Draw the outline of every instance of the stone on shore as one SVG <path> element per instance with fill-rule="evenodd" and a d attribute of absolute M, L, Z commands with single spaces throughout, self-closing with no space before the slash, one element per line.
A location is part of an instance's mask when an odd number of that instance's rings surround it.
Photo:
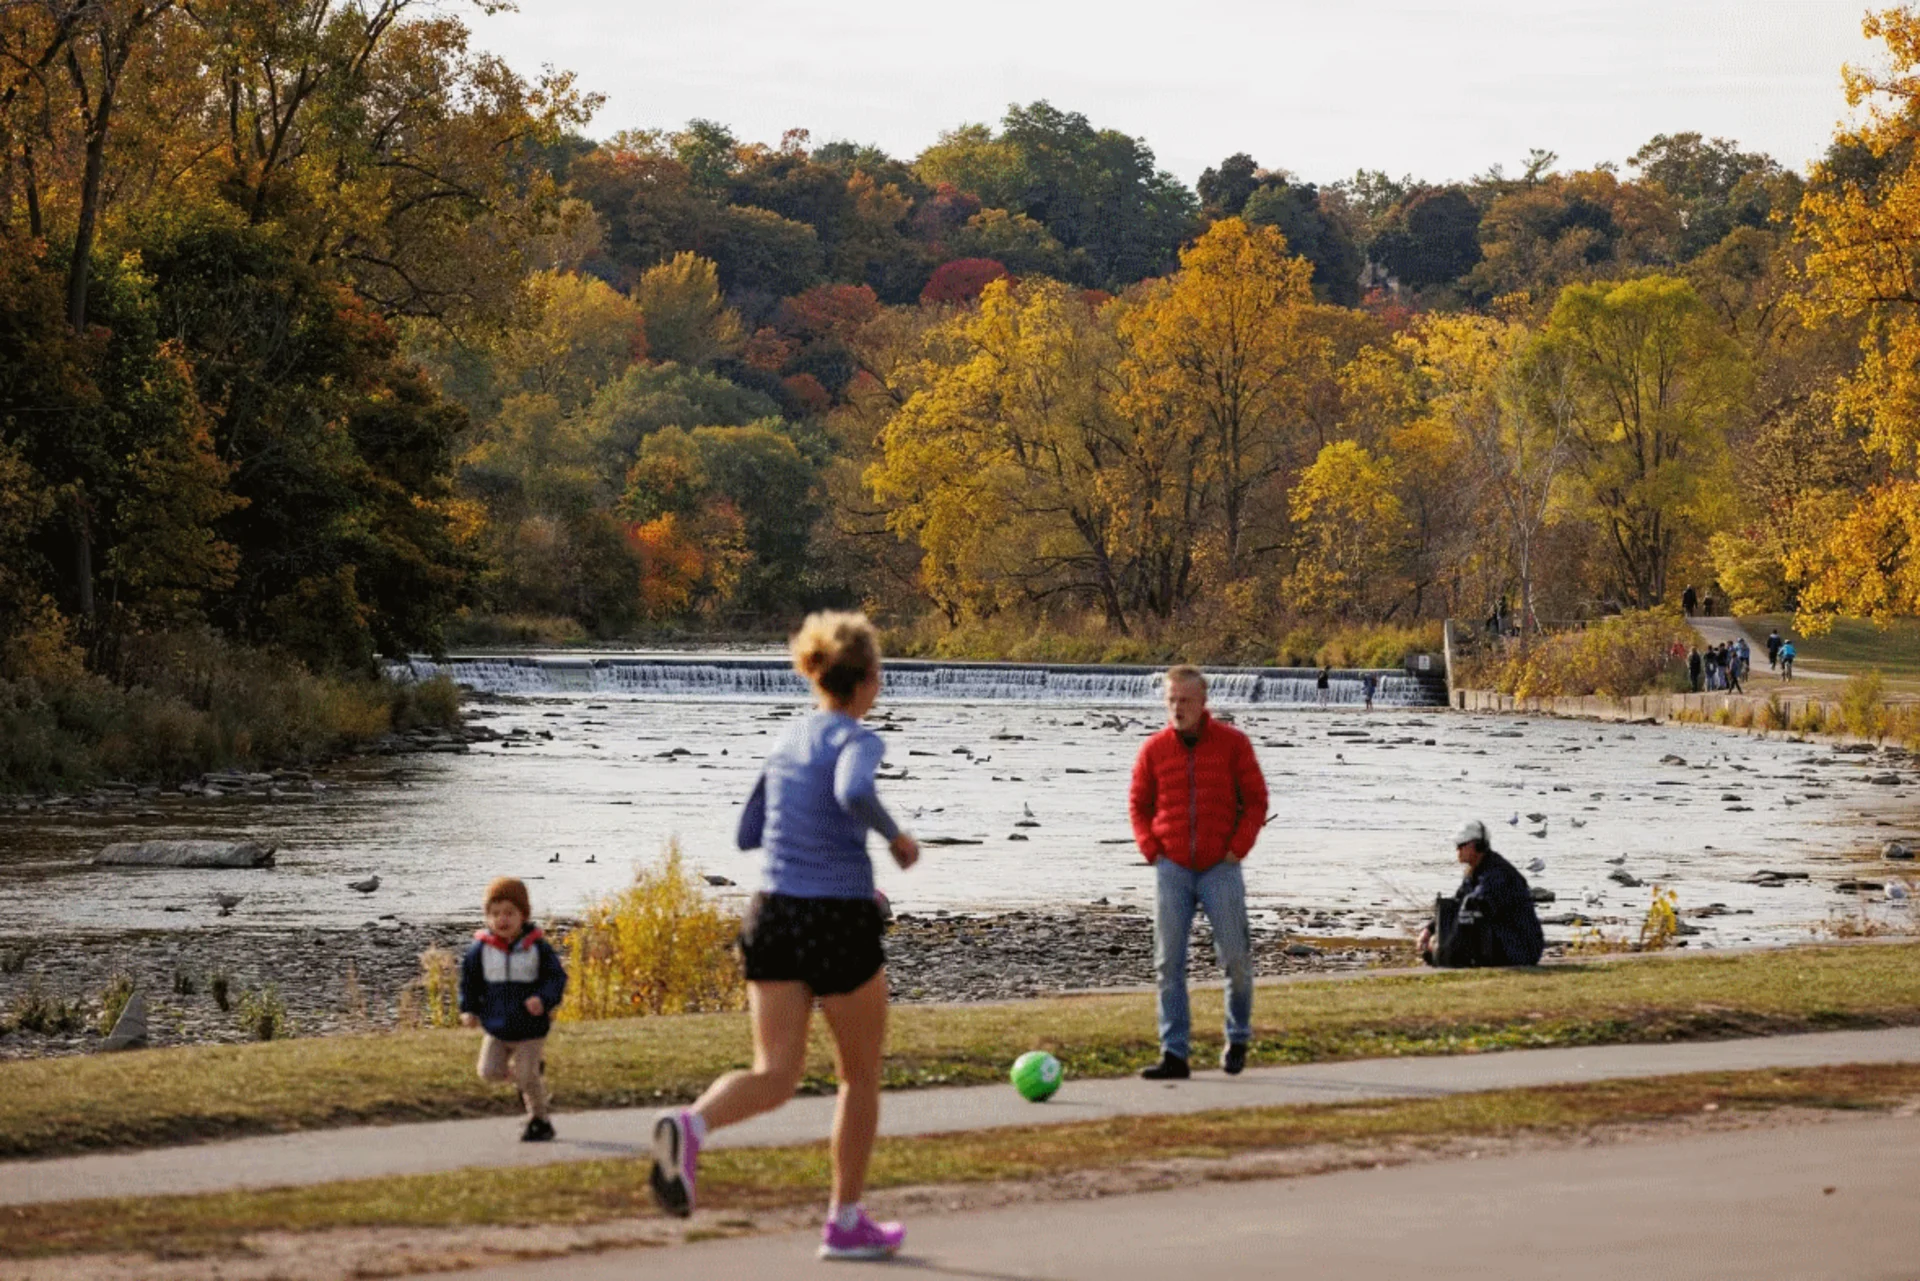
<path fill-rule="evenodd" d="M 110 1033 L 100 1047 L 105 1051 L 115 1051 L 143 1047 L 148 1043 L 148 1015 L 144 994 L 135 989 L 116 1020 Z"/>
<path fill-rule="evenodd" d="M 270 867 L 274 865 L 275 847 L 248 841 L 178 840 L 155 840 L 149 841 L 116 843 L 101 850 L 92 860 L 94 865 L 145 867 L 240 869 Z"/>

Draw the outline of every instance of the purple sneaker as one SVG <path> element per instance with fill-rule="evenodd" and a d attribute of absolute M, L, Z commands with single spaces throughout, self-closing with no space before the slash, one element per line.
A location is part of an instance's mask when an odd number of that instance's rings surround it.
<path fill-rule="evenodd" d="M 692 1113 L 686 1110 L 662 1112 L 655 1122 L 653 1134 L 653 1164 L 650 1176 L 650 1187 L 657 1202 L 667 1213 L 680 1217 L 689 1217 L 694 1210 L 696 1167 L 699 1143 L 695 1135 Z"/>
<path fill-rule="evenodd" d="M 830 1217 L 823 1230 L 819 1257 L 823 1259 L 866 1260 L 887 1258 L 898 1252 L 904 1242 L 905 1230 L 899 1223 L 876 1223 L 861 1209 L 855 1226 L 844 1230 Z"/>

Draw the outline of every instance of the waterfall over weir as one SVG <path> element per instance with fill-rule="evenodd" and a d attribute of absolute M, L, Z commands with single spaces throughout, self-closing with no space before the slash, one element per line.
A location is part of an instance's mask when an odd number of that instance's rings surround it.
<path fill-rule="evenodd" d="M 479 692 L 522 695 L 581 694 L 698 700 L 798 699 L 809 693 L 804 681 L 783 659 L 766 658 L 537 655 L 504 657 L 453 657 L 441 662 L 416 657 L 390 666 L 399 679 L 427 679 L 442 674 Z M 1029 702 L 1147 706 L 1160 701 L 1162 669 L 1114 666 L 1060 666 L 889 660 L 885 667 L 886 697 L 894 701 Z M 1211 702 L 1229 707 L 1361 706 L 1364 702 L 1363 676 L 1376 676 L 1375 706 L 1412 707 L 1442 705 L 1445 700 L 1444 679 L 1436 675 L 1410 675 L 1396 670 L 1332 672 L 1324 700 L 1313 669 L 1239 668 L 1208 670 Z"/>

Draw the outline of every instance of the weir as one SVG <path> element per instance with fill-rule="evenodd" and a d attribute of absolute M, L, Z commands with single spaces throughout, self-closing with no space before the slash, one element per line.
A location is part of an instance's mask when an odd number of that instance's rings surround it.
<path fill-rule="evenodd" d="M 416 657 L 389 665 L 398 680 L 423 680 L 442 675 L 482 693 L 534 695 L 588 694 L 655 699 L 717 700 L 799 699 L 808 695 L 806 684 L 783 658 L 526 655 L 522 656 L 452 656 L 440 661 Z M 885 663 L 885 696 L 896 701 L 1095 703 L 1148 707 L 1160 701 L 1162 669 L 1136 666 L 963 663 L 894 659 Z M 1362 707 L 1366 675 L 1376 677 L 1375 706 L 1394 707 L 1444 706 L 1448 698 L 1442 673 L 1410 673 L 1393 669 L 1331 671 L 1325 698 L 1317 688 L 1317 668 L 1224 668 L 1207 670 L 1212 702 L 1227 707 Z"/>

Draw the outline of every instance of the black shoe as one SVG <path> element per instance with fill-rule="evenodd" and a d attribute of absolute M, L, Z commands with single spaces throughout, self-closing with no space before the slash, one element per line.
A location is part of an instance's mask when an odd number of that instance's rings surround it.
<path fill-rule="evenodd" d="M 555 1136 L 555 1130 L 548 1118 L 536 1117 L 529 1120 L 521 1136 L 523 1142 L 542 1142 L 552 1140 Z"/>
<path fill-rule="evenodd" d="M 1143 1070 L 1140 1075 L 1143 1079 L 1154 1080 L 1182 1080 L 1190 1078 L 1191 1073 L 1187 1058 L 1164 1052 L 1161 1062 Z"/>
<path fill-rule="evenodd" d="M 1245 1067 L 1249 1046 L 1245 1043 L 1230 1043 L 1222 1053 L 1220 1064 L 1223 1071 L 1229 1075 L 1238 1075 Z"/>

